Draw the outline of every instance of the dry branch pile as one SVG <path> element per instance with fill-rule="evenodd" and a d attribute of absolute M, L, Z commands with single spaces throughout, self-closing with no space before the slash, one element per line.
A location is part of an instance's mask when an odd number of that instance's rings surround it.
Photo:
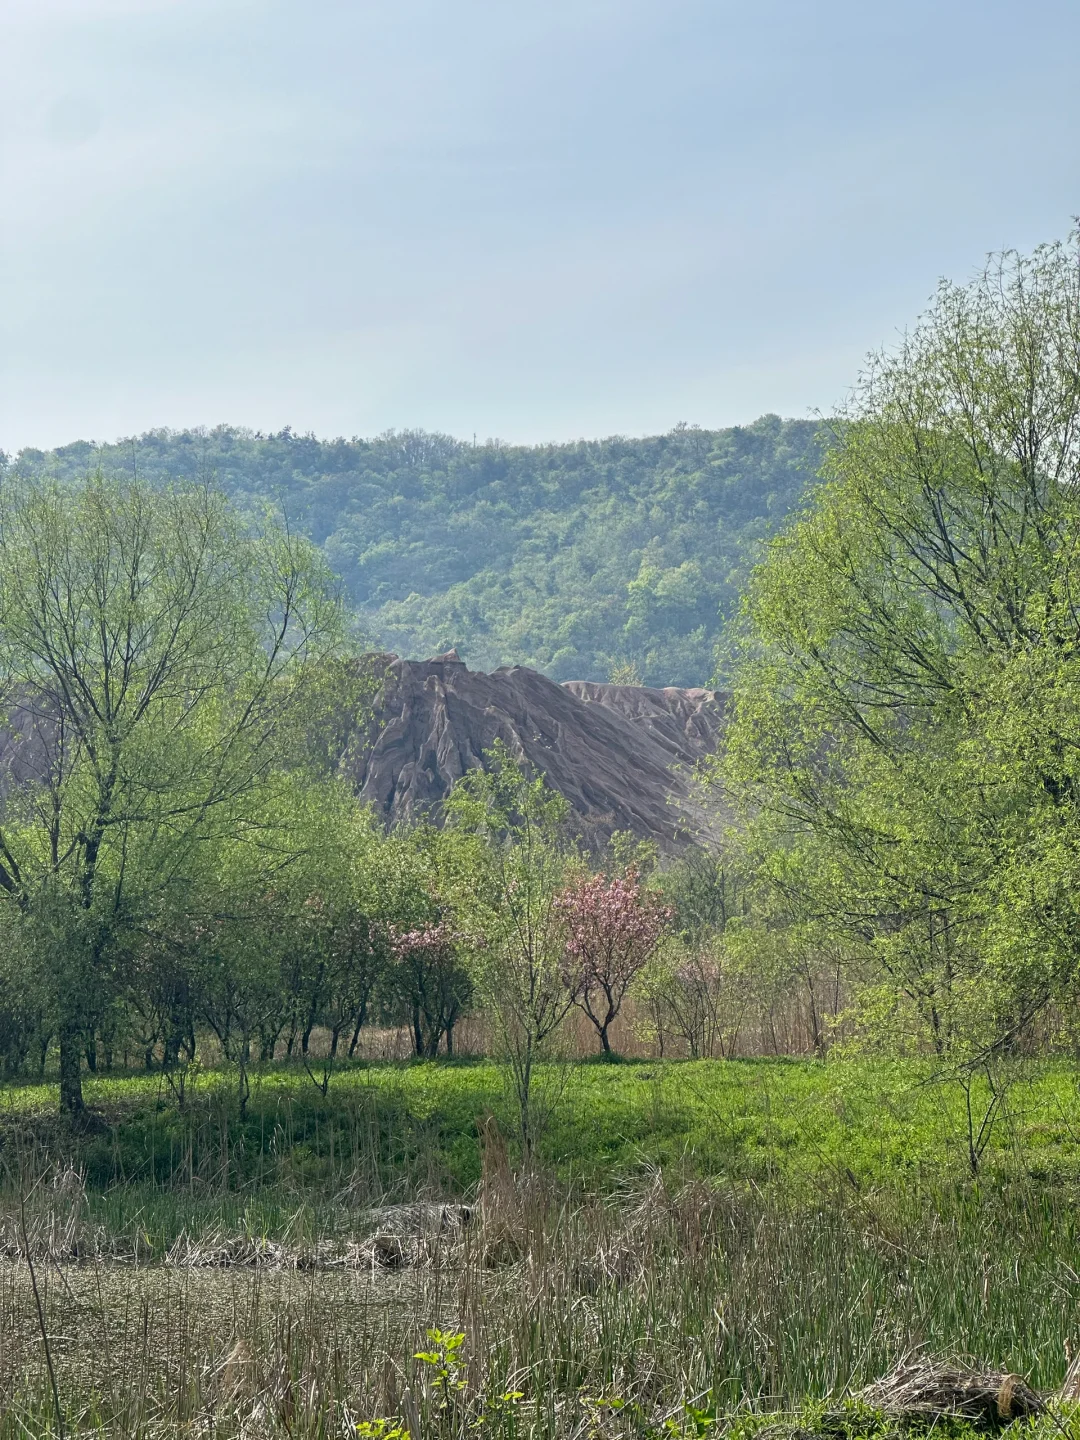
<path fill-rule="evenodd" d="M 220 1231 L 193 1237 L 184 1232 L 174 1243 L 165 1258 L 165 1265 L 177 1268 L 243 1268 L 266 1267 L 301 1270 L 337 1269 L 392 1270 L 453 1260 L 472 1212 L 468 1206 L 442 1203 L 387 1206 L 370 1212 L 375 1231 L 363 1240 L 327 1241 L 301 1247 L 261 1237 Z"/>
<path fill-rule="evenodd" d="M 945 1362 L 929 1357 L 903 1359 L 892 1372 L 863 1390 L 860 1397 L 870 1406 L 898 1419 L 909 1420 L 933 1420 L 943 1416 L 959 1416 L 981 1427 L 998 1428 L 1014 1420 L 1041 1413 L 1046 1405 L 1021 1377 L 1009 1372 L 987 1371 Z"/>

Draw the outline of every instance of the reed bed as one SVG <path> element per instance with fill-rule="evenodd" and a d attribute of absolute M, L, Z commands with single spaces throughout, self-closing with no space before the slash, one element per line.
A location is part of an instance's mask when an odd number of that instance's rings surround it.
<path fill-rule="evenodd" d="M 78 1173 L 53 1168 L 9 1188 L 0 1217 L 8 1258 L 0 1263 L 0 1433 L 12 1434 L 329 1436 L 391 1434 L 396 1424 L 415 1436 L 597 1437 L 690 1435 L 803 1406 L 852 1396 L 914 1352 L 970 1356 L 1046 1391 L 1061 1383 L 1068 1344 L 1080 1331 L 1080 1281 L 1072 1203 L 1055 1191 L 954 1189 L 877 1198 L 837 1191 L 812 1197 L 642 1173 L 602 1197 L 580 1193 L 544 1174 L 514 1174 L 494 1144 L 476 1195 L 444 1225 L 435 1206 L 398 1209 L 397 1234 L 418 1247 L 387 1262 L 371 1253 L 363 1266 L 321 1262 L 309 1239 L 284 1236 L 260 1250 L 242 1228 L 224 1248 L 220 1232 L 188 1236 L 189 1253 L 151 1262 L 95 1226 Z M 343 1203 L 358 1244 L 393 1231 L 386 1210 Z"/>

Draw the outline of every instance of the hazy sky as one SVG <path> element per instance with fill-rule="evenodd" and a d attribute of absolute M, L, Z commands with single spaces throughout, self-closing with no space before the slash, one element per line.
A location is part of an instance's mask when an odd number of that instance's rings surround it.
<path fill-rule="evenodd" d="M 1068 0 L 529 0 L 0 0 L 0 448 L 111 438 L 155 426 L 230 423 L 351 435 L 410 425 L 521 441 L 660 431 L 681 420 L 711 425 L 749 420 L 767 409 L 799 417 L 840 400 L 867 350 L 888 340 L 921 310 L 940 276 L 967 277 L 987 250 L 1063 236 L 1080 206 L 1080 4 Z"/>

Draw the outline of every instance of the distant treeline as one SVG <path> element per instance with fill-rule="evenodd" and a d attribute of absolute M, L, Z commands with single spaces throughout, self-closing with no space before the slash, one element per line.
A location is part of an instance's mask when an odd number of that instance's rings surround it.
<path fill-rule="evenodd" d="M 682 425 L 664 436 L 524 447 L 493 441 L 477 445 L 422 431 L 390 432 L 374 439 L 321 440 L 287 430 L 267 435 L 223 425 L 212 430 L 156 431 L 105 446 L 81 440 L 53 451 L 23 450 L 13 463 L 16 471 L 78 478 L 97 468 L 146 480 L 208 478 L 245 510 L 274 503 L 324 550 L 375 645 L 420 657 L 455 646 L 474 668 L 528 664 L 559 680 L 625 678 L 653 685 L 705 683 L 716 669 L 716 650 L 762 540 L 773 534 L 814 478 L 821 458 L 818 425 L 769 415 L 745 427 L 713 431 Z"/>

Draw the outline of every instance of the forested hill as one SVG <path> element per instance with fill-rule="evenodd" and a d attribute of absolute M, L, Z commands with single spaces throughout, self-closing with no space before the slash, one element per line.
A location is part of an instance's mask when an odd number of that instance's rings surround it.
<path fill-rule="evenodd" d="M 761 543 L 790 511 L 815 473 L 819 459 L 815 423 L 765 416 L 749 426 L 714 431 L 681 425 L 667 435 L 528 447 L 491 443 L 476 445 L 421 431 L 392 432 L 373 439 L 323 441 L 286 430 L 270 436 L 230 427 L 180 432 L 156 431 L 109 446 L 78 442 L 50 452 L 24 450 L 13 463 L 20 469 L 76 476 L 98 467 L 150 477 L 212 477 L 242 506 L 274 500 L 324 548 L 377 646 L 418 658 L 455 647 L 475 670 L 520 662 L 560 680 L 624 678 L 655 685 L 702 685 L 714 671 L 713 650 Z"/>

